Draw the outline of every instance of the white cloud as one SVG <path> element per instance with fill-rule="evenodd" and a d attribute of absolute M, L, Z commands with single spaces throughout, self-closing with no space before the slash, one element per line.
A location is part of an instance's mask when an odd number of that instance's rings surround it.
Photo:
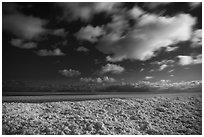
<path fill-rule="evenodd" d="M 159 71 L 161 71 L 165 69 L 165 68 L 169 66 L 165 64 L 164 64 L 160 66 Z"/>
<path fill-rule="evenodd" d="M 172 81 L 170 80 L 160 80 L 160 82 L 164 83 L 168 83 Z"/>
<path fill-rule="evenodd" d="M 64 56 L 65 55 L 59 48 L 55 48 L 57 49 L 51 50 L 42 49 L 36 52 L 38 54 L 36 55 L 43 56 Z"/>
<path fill-rule="evenodd" d="M 37 47 L 37 43 L 33 42 L 25 42 L 24 40 L 20 39 L 12 39 L 10 43 L 12 44 L 10 45 L 12 45 L 19 48 L 28 49 L 36 48 Z"/>
<path fill-rule="evenodd" d="M 170 77 L 174 77 L 173 73 L 171 76 L 170 74 Z"/>
<path fill-rule="evenodd" d="M 176 69 L 172 69 L 168 71 L 170 73 L 174 71 Z"/>
<path fill-rule="evenodd" d="M 64 69 L 63 70 L 59 70 L 59 73 L 67 77 L 76 77 L 82 74 L 77 70 L 69 69 L 70 70 Z"/>
<path fill-rule="evenodd" d="M 197 64 L 201 64 L 202 62 L 202 54 L 197 55 L 196 57 L 188 56 L 181 55 L 177 56 L 179 59 L 179 60 L 178 64 L 183 66 L 188 65 Z"/>
<path fill-rule="evenodd" d="M 136 19 L 145 13 L 142 9 L 137 6 L 133 7 L 129 12 L 130 16 L 131 16 Z"/>
<path fill-rule="evenodd" d="M 102 78 L 98 77 L 99 78 L 89 78 L 91 77 L 87 78 L 86 77 L 84 78 L 80 78 L 80 81 L 85 82 L 99 83 L 105 83 L 103 82 L 108 83 L 116 82 L 116 80 L 115 79 L 111 77 L 106 76 Z"/>
<path fill-rule="evenodd" d="M 28 16 L 21 14 L 10 14 L 6 15 L 3 15 L 2 24 L 3 31 L 4 30 L 14 34 L 15 35 L 21 38 L 28 40 L 34 39 L 38 37 L 42 34 L 46 32 L 46 29 L 43 28 L 44 24 L 45 26 L 46 21 L 39 18 L 34 17 L 30 16 Z"/>
<path fill-rule="evenodd" d="M 159 65 L 159 67 L 158 71 L 161 71 L 168 67 L 173 67 L 175 62 L 174 60 L 169 60 L 165 59 L 161 61 L 156 61 L 149 63 L 152 65 Z"/>
<path fill-rule="evenodd" d="M 192 35 L 192 37 L 191 42 L 192 42 L 191 46 L 192 48 L 201 47 L 202 45 L 202 29 L 198 29 L 197 31 L 196 29 Z"/>
<path fill-rule="evenodd" d="M 119 5 L 119 3 L 108 2 L 104 3 L 100 2 L 91 3 L 83 2 L 68 2 L 64 3 L 60 2 L 62 3 L 58 3 L 59 6 L 63 8 L 63 19 L 64 17 L 67 21 L 71 21 L 79 19 L 83 21 L 87 21 L 91 20 L 94 15 L 101 12 L 112 13 L 117 5 Z"/>
<path fill-rule="evenodd" d="M 193 63 L 193 60 L 191 56 L 186 56 L 180 55 L 178 56 L 179 60 L 179 64 L 183 66 L 185 65 L 189 65 Z"/>
<path fill-rule="evenodd" d="M 86 40 L 91 42 L 95 42 L 97 41 L 99 36 L 100 36 L 104 33 L 102 28 L 101 28 L 97 26 L 98 27 L 93 27 L 89 25 L 85 27 L 83 27 L 74 35 L 78 38 L 76 39 L 82 40 Z"/>
<path fill-rule="evenodd" d="M 179 48 L 177 47 L 172 47 L 168 46 L 167 48 L 166 46 L 166 51 L 169 52 L 174 51 Z"/>
<path fill-rule="evenodd" d="M 77 48 L 77 51 L 82 52 L 88 52 L 90 50 L 82 46 L 81 46 Z"/>
<path fill-rule="evenodd" d="M 113 54 L 112 56 L 108 56 L 106 60 L 114 62 L 125 60 L 126 59 L 147 60 L 156 55 L 153 53 L 163 47 L 167 47 L 172 44 L 175 44 L 182 41 L 186 41 L 190 39 L 193 25 L 196 23 L 196 19 L 191 16 L 192 15 L 186 14 L 179 14 L 173 17 L 161 16 L 156 15 L 152 14 L 145 14 L 141 16 L 137 23 L 133 28 L 129 29 L 125 36 L 123 32 L 112 31 L 102 37 L 97 45 L 97 49 L 102 52 L 106 54 Z M 115 29 L 117 30 L 117 26 Z"/>
<path fill-rule="evenodd" d="M 111 73 L 118 74 L 122 73 L 125 69 L 119 65 L 113 64 L 108 63 L 108 65 L 107 63 L 104 67 L 103 65 L 101 72 L 102 74 L 107 73 Z"/>
<path fill-rule="evenodd" d="M 144 70 L 144 68 L 142 68 L 141 67 L 140 72 L 143 72 Z"/>
<path fill-rule="evenodd" d="M 103 79 L 103 81 L 109 83 L 116 82 L 116 80 L 115 79 L 111 77 L 105 76 Z"/>
<path fill-rule="evenodd" d="M 147 76 L 146 75 L 145 80 L 149 80 L 154 78 L 151 76 Z"/>

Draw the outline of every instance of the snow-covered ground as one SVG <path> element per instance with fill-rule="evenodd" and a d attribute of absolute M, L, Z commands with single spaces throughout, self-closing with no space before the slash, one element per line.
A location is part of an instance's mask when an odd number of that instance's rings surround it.
<path fill-rule="evenodd" d="M 170 97 L 162 96 L 147 98 L 134 98 L 120 99 L 118 98 L 94 100 L 78 101 L 50 102 L 44 103 L 8 103 L 4 102 L 2 108 L 2 130 L 3 134 L 69 134 L 132 134 L 130 135 L 139 134 L 202 134 L 202 100 L 201 95 L 189 95 L 185 96 L 168 96 Z"/>

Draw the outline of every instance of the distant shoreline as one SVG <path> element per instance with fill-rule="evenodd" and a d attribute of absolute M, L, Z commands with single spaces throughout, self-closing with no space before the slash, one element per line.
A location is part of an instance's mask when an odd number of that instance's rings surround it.
<path fill-rule="evenodd" d="M 32 103 L 36 103 L 51 102 L 70 101 L 74 101 L 93 100 L 103 99 L 116 98 L 150 98 L 160 96 L 166 97 L 173 96 L 182 96 L 195 95 L 193 94 L 202 96 L 202 91 L 195 91 L 191 92 L 189 91 L 187 92 L 171 92 L 173 93 L 167 92 L 154 92 L 134 93 L 132 92 L 128 93 L 124 92 L 120 93 L 113 92 L 109 93 L 105 93 L 89 94 L 57 94 L 37 95 L 31 96 L 27 95 L 21 96 L 2 96 L 2 102 L 13 102 Z"/>

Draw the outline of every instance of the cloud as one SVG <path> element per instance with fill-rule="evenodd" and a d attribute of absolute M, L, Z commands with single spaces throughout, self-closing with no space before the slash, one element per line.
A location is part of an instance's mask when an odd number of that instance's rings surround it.
<path fill-rule="evenodd" d="M 183 66 L 185 65 L 189 65 L 193 63 L 193 60 L 191 56 L 186 56 L 180 55 L 178 56 L 179 60 L 179 64 Z"/>
<path fill-rule="evenodd" d="M 147 76 L 146 75 L 145 80 L 149 80 L 154 78 L 151 76 Z"/>
<path fill-rule="evenodd" d="M 174 71 L 176 69 L 172 69 L 168 71 L 170 73 Z"/>
<path fill-rule="evenodd" d="M 170 74 L 170 77 L 174 77 L 173 73 L 171 76 Z"/>
<path fill-rule="evenodd" d="M 28 49 L 32 49 L 37 47 L 37 43 L 33 42 L 25 42 L 24 40 L 20 39 L 12 39 L 10 43 L 12 44 L 10 45 L 12 45 L 19 48 Z"/>
<path fill-rule="evenodd" d="M 90 50 L 82 46 L 81 46 L 76 49 L 76 50 L 80 52 L 88 52 Z"/>
<path fill-rule="evenodd" d="M 3 3 L 2 4 L 2 13 L 5 14 L 17 13 L 20 8 L 21 10 L 22 6 L 21 6 L 16 3 L 9 2 L 5 2 Z"/>
<path fill-rule="evenodd" d="M 173 67 L 175 62 L 174 60 L 169 60 L 165 59 L 161 61 L 156 61 L 149 63 L 152 65 L 159 65 L 159 67 L 158 71 L 161 71 L 168 67 Z"/>
<path fill-rule="evenodd" d="M 165 64 L 164 64 L 160 66 L 159 71 L 161 71 L 165 69 L 165 68 L 169 66 Z"/>
<path fill-rule="evenodd" d="M 170 80 L 160 80 L 160 82 L 164 83 L 168 83 L 172 81 Z"/>
<path fill-rule="evenodd" d="M 165 6 L 171 3 L 169 2 L 146 2 L 145 1 L 144 6 L 150 9 L 155 9 L 159 7 Z"/>
<path fill-rule="evenodd" d="M 196 29 L 192 35 L 192 36 L 191 43 L 192 41 L 191 47 L 194 48 L 201 47 L 202 45 L 202 29 L 198 29 L 197 31 Z"/>
<path fill-rule="evenodd" d="M 144 70 L 144 68 L 142 68 L 141 67 L 140 72 L 143 72 Z"/>
<path fill-rule="evenodd" d="M 175 63 L 175 61 L 173 60 L 169 60 L 165 59 L 161 61 L 155 61 L 150 63 L 150 64 L 155 65 L 169 64 Z"/>
<path fill-rule="evenodd" d="M 163 47 L 167 47 L 170 45 L 175 44 L 182 41 L 186 41 L 190 39 L 193 25 L 196 23 L 196 19 L 188 14 L 179 14 L 173 17 L 161 16 L 156 15 L 152 14 L 144 14 L 138 19 L 136 24 L 131 28 L 127 28 L 123 27 L 124 32 L 121 30 L 120 32 L 114 31 L 109 32 L 100 39 L 96 47 L 100 51 L 106 54 L 112 54 L 112 56 L 107 56 L 108 61 L 116 62 L 121 61 L 125 59 L 132 59 L 145 61 L 155 56 L 155 51 L 156 51 Z M 119 28 L 115 27 L 115 28 L 116 31 Z"/>
<path fill-rule="evenodd" d="M 99 36 L 100 36 L 104 33 L 102 28 L 101 28 L 97 26 L 98 27 L 93 27 L 89 25 L 85 27 L 83 27 L 74 35 L 78 38 L 77 39 L 81 40 L 85 40 L 91 42 L 95 42 L 97 41 Z"/>
<path fill-rule="evenodd" d="M 106 65 L 102 67 L 101 72 L 101 74 L 109 73 L 118 74 L 122 73 L 125 69 L 119 65 L 113 64 L 108 63 L 107 65 L 106 63 Z"/>
<path fill-rule="evenodd" d="M 82 74 L 81 73 L 81 72 L 77 71 L 79 70 L 68 69 L 70 70 L 64 69 L 63 70 L 59 70 L 59 73 L 67 77 L 76 77 Z"/>
<path fill-rule="evenodd" d="M 142 9 L 137 6 L 134 6 L 129 12 L 130 16 L 136 19 L 145 13 Z"/>
<path fill-rule="evenodd" d="M 174 51 L 178 49 L 178 47 L 172 47 L 168 46 L 167 48 L 166 46 L 166 51 L 169 52 L 170 52 Z"/>
<path fill-rule="evenodd" d="M 201 64 L 202 62 L 202 54 L 197 55 L 196 57 L 181 55 L 177 56 L 179 59 L 178 64 L 183 66 L 197 64 Z"/>
<path fill-rule="evenodd" d="M 67 33 L 66 33 L 64 28 L 58 28 L 60 29 L 55 29 L 50 31 L 50 34 L 57 36 L 61 36 L 62 37 L 66 36 Z"/>
<path fill-rule="evenodd" d="M 42 49 L 36 52 L 38 54 L 36 55 L 43 56 L 64 56 L 65 55 L 59 48 L 55 48 L 57 49 L 51 50 Z"/>
<path fill-rule="evenodd" d="M 65 18 L 68 21 L 73 21 L 79 19 L 86 22 L 91 20 L 95 14 L 102 12 L 108 13 L 112 13 L 117 5 L 119 5 L 119 3 L 108 2 L 104 3 L 100 2 L 93 3 L 95 2 L 90 3 L 84 2 L 68 2 L 64 3 L 60 2 L 59 4 L 58 2 L 58 6 L 62 7 L 63 11 L 63 17 L 61 18 Z"/>
<path fill-rule="evenodd" d="M 24 15 L 19 13 L 15 14 L 3 15 L 2 24 L 3 30 L 4 30 L 13 34 L 23 39 L 30 40 L 37 38 L 42 34 L 46 32 L 46 28 L 45 30 L 43 27 L 46 23 L 46 21 L 42 19 L 36 17 Z"/>
<path fill-rule="evenodd" d="M 91 77 L 87 78 L 86 77 L 84 78 L 80 78 L 80 81 L 85 82 L 98 83 L 105 83 L 103 82 L 108 83 L 112 83 L 117 81 L 115 79 L 111 77 L 106 76 L 102 78 L 98 77 L 99 78 L 89 78 Z"/>
<path fill-rule="evenodd" d="M 191 8 L 192 9 L 193 9 L 203 4 L 201 3 L 203 2 L 190 2 L 188 3 Z"/>
<path fill-rule="evenodd" d="M 156 70 L 152 69 L 148 72 L 154 72 Z"/>

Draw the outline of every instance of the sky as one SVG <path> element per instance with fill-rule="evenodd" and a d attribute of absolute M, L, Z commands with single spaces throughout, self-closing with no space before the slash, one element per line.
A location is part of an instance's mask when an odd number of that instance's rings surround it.
<path fill-rule="evenodd" d="M 168 2 L 164 3 L 159 2 L 157 3 L 121 3 L 117 2 L 103 3 L 69 3 L 54 3 L 50 2 L 42 3 L 12 3 L 2 2 L 2 9 L 2 72 L 3 80 L 30 80 L 65 81 L 71 83 L 113 83 L 130 82 L 147 81 L 154 82 L 163 80 L 167 80 L 173 82 L 198 80 L 202 80 L 202 4 L 198 2 L 190 3 L 172 3 Z"/>

